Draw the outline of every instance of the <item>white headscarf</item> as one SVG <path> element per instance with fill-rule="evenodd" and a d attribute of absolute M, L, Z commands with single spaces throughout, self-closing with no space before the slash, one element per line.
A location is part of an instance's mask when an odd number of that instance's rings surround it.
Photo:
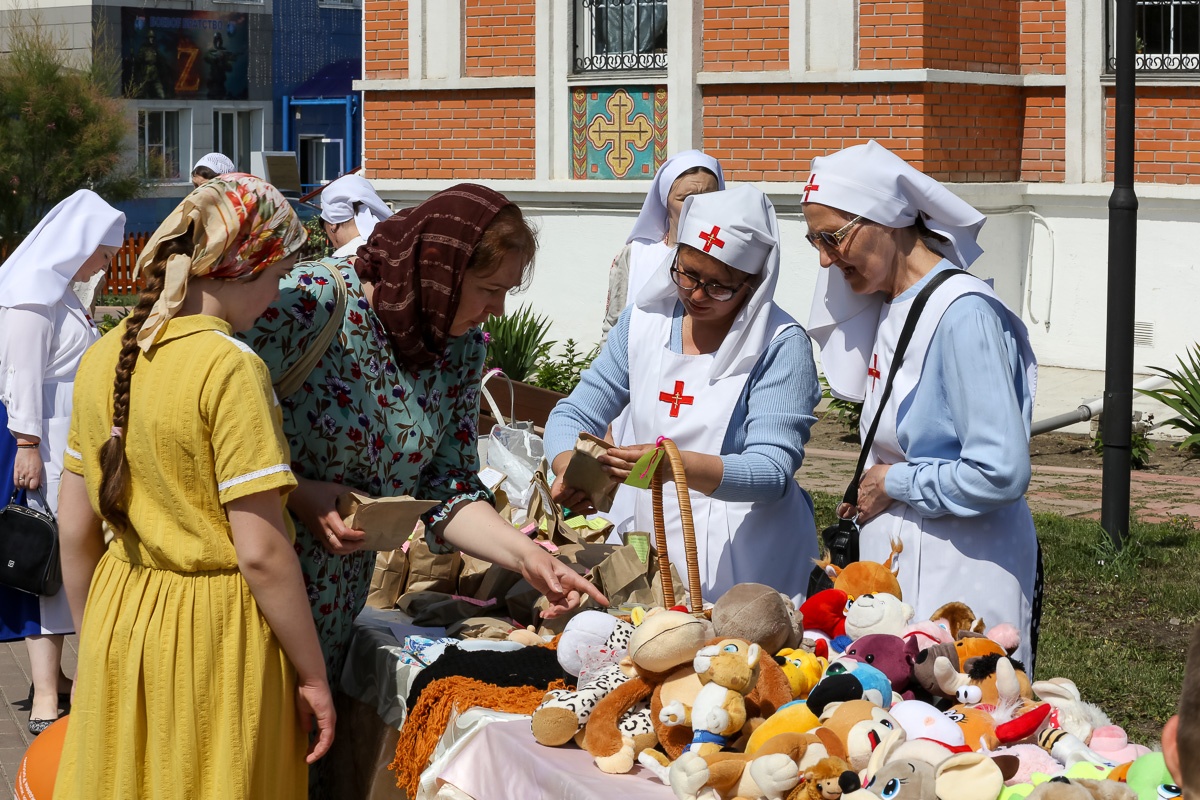
<path fill-rule="evenodd" d="M 118 247 L 123 243 L 125 215 L 109 205 L 94 192 L 84 189 L 76 192 L 52 208 L 20 245 L 0 267 L 0 303 L 7 307 L 29 305 L 49 308 L 62 301 L 79 268 L 100 246 Z"/>
<path fill-rule="evenodd" d="M 710 380 L 717 380 L 752 369 L 772 339 L 780 318 L 773 300 L 780 264 L 778 222 L 772 201 L 758 189 L 749 185 L 742 185 L 731 189 L 688 197 L 684 202 L 680 218 L 678 244 L 691 246 L 716 258 L 732 268 L 751 274 L 761 274 L 760 283 L 738 313 L 727 335 L 717 351 L 710 374 Z M 671 279 L 668 269 L 659 269 L 649 280 L 635 301 L 638 306 L 647 309 L 661 303 L 671 310 L 678 295 L 678 288 Z"/>
<path fill-rule="evenodd" d="M 718 190 L 726 189 L 722 168 L 716 159 L 698 150 L 689 150 L 674 154 L 662 165 L 656 174 L 638 217 L 628 238 L 627 243 L 637 240 L 648 243 L 662 242 L 668 230 L 667 203 L 673 184 L 683 172 L 696 167 L 703 168 L 716 175 Z"/>
<path fill-rule="evenodd" d="M 976 239 L 987 218 L 935 180 L 917 170 L 874 140 L 866 144 L 847 148 L 826 157 L 814 157 L 809 181 L 805 188 L 804 203 L 818 203 L 893 228 L 911 227 L 919 217 L 930 230 L 946 238 L 949 242 L 939 248 L 943 257 L 965 270 L 983 253 Z M 884 298 L 880 293 L 865 295 L 853 293 L 840 270 L 832 267 L 819 271 L 807 332 L 820 345 L 822 367 L 833 395 L 860 403 L 866 394 L 867 370 Z"/>
<path fill-rule="evenodd" d="M 230 158 L 221 153 L 213 152 L 201 157 L 192 168 L 193 174 L 198 167 L 206 167 L 218 175 L 236 172 L 236 167 Z"/>
<path fill-rule="evenodd" d="M 333 181 L 320 193 L 321 218 L 327 222 L 335 224 L 344 222 L 354 219 L 360 236 L 365 242 L 377 223 L 392 216 L 392 211 L 378 195 L 368 180 L 356 174 L 348 174 Z M 354 204 L 362 204 L 355 213 Z"/>

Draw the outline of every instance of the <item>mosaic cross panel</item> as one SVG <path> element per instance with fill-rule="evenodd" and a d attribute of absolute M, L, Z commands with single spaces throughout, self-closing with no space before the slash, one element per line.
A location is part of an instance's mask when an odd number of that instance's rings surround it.
<path fill-rule="evenodd" d="M 572 174 L 574 179 L 650 179 L 666 159 L 667 122 L 667 96 L 665 87 L 643 86 L 606 86 L 602 87 L 575 87 L 572 98 Z"/>

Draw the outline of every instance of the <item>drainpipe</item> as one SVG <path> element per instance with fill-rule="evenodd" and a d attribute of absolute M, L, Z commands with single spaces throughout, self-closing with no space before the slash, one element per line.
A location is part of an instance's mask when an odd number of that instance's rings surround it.
<path fill-rule="evenodd" d="M 1102 412 L 1104 403 L 1102 396 L 1081 404 L 1075 411 L 1062 414 L 1046 419 L 1034 422 L 1031 428 L 1031 436 L 1052 431 L 1080 422 L 1087 421 Z M 1167 386 L 1171 383 L 1170 379 L 1159 376 L 1155 376 L 1133 385 L 1133 391 L 1154 390 Z"/>

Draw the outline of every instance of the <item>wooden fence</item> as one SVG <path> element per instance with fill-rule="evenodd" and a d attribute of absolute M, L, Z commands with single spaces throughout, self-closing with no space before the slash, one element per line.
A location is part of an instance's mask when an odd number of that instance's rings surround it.
<path fill-rule="evenodd" d="M 98 294 L 127 296 L 139 294 L 145 282 L 135 276 L 135 265 L 150 236 L 147 232 L 127 234 L 124 242 L 112 260 L 105 281 L 101 284 Z"/>
<path fill-rule="evenodd" d="M 140 277 L 135 277 L 135 268 L 138 258 L 150 237 L 151 233 L 132 233 L 127 235 L 123 244 L 112 260 L 106 279 L 101 285 L 97 294 L 104 295 L 133 296 L 139 294 L 145 283 Z M 305 261 L 317 255 L 307 244 L 300 252 L 300 260 Z"/>

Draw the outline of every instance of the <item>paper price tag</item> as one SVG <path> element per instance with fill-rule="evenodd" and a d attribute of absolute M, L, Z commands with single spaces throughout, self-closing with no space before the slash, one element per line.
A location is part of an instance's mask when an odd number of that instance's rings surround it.
<path fill-rule="evenodd" d="M 665 451 L 662 447 L 658 447 L 648 452 L 638 459 L 624 483 L 641 489 L 648 489 Z"/>

